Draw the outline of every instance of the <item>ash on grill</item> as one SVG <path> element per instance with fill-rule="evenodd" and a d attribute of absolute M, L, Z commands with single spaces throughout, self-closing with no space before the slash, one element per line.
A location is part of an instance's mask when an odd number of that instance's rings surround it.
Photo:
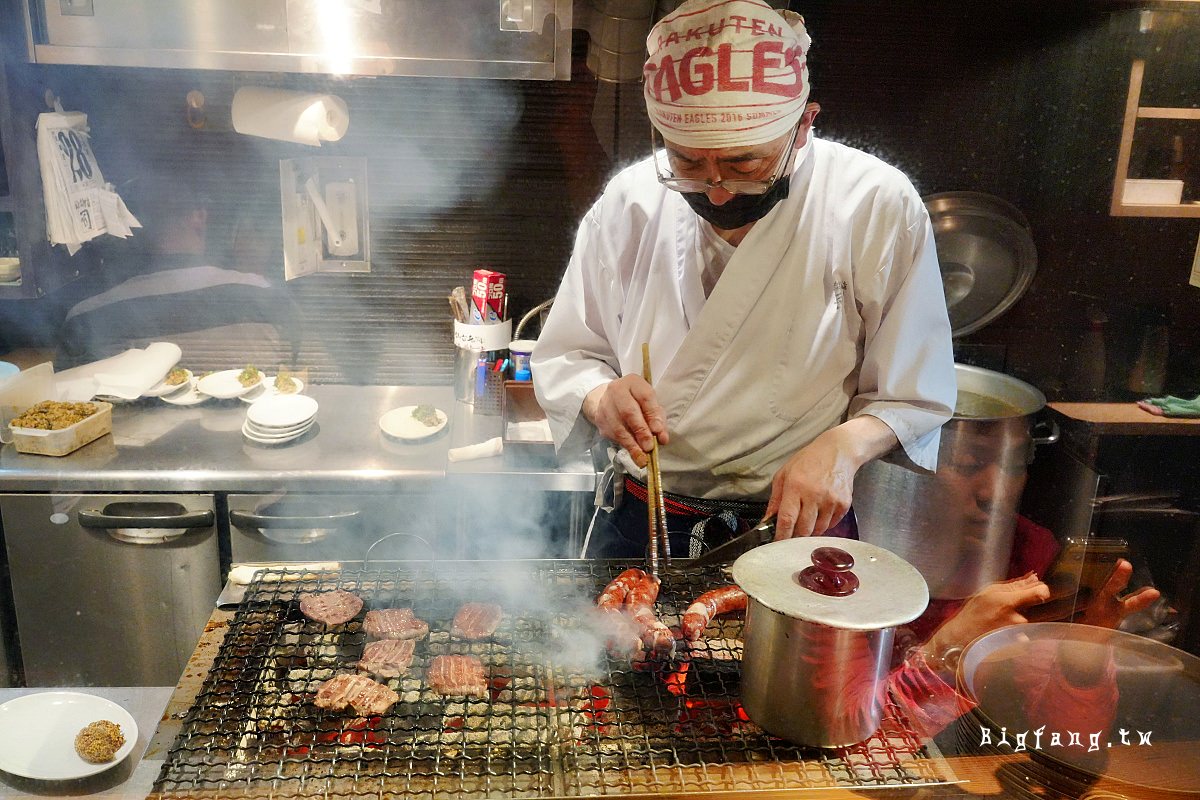
<path fill-rule="evenodd" d="M 803 749 L 768 735 L 747 719 L 739 704 L 740 621 L 720 619 L 710 624 L 703 647 L 680 648 L 672 661 L 634 663 L 605 655 L 605 632 L 589 628 L 595 596 L 625 564 L 545 562 L 394 564 L 385 569 L 314 574 L 260 573 L 249 588 L 154 787 L 166 798 L 207 793 L 223 797 L 286 796 L 406 797 L 440 800 L 463 796 L 519 798 L 817 788 L 825 786 L 912 786 L 951 781 L 953 776 L 931 743 L 921 741 L 891 706 L 879 732 L 862 744 L 838 750 Z M 374 676 L 401 698 L 385 714 L 363 717 L 321 710 L 312 703 L 318 685 L 337 674 L 354 671 L 369 641 L 360 618 L 331 630 L 299 613 L 300 595 L 336 589 L 351 591 L 365 599 L 367 610 L 405 607 L 430 624 L 429 637 L 416 641 L 411 667 L 398 677 Z M 441 697 L 425 678 L 433 658 L 466 654 L 480 660 L 488 683 L 485 697 Z M 672 626 L 698 594 L 727 582 L 715 569 L 666 579 L 657 607 L 660 619 Z M 499 628 L 485 641 L 466 641 L 450 634 L 455 614 L 464 602 L 497 602 L 504 611 Z"/>

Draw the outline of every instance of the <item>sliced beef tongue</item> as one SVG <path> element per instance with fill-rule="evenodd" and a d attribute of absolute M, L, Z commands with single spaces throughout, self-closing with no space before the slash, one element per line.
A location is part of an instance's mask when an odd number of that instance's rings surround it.
<path fill-rule="evenodd" d="M 399 700 L 399 695 L 387 687 L 363 675 L 355 674 L 339 674 L 319 685 L 314 702 L 318 707 L 335 711 L 351 708 L 360 716 L 379 715 L 386 713 L 391 706 Z"/>
<path fill-rule="evenodd" d="M 317 593 L 309 593 L 302 596 L 300 602 L 300 610 L 309 619 L 330 626 L 343 624 L 354 618 L 363 607 L 363 600 L 355 594 L 341 589 Z"/>
<path fill-rule="evenodd" d="M 487 680 L 482 663 L 477 657 L 465 655 L 442 655 L 434 658 L 427 671 L 427 682 L 435 693 L 450 696 L 487 697 Z"/>
<path fill-rule="evenodd" d="M 486 639 L 494 634 L 503 615 L 502 607 L 494 603 L 468 602 L 461 606 L 453 619 L 451 635 L 455 637 L 470 640 Z"/>
<path fill-rule="evenodd" d="M 411 608 L 391 608 L 368 611 L 364 620 L 364 629 L 368 636 L 374 639 L 420 639 L 429 633 L 429 627 L 427 623 L 415 617 Z"/>
<path fill-rule="evenodd" d="M 366 644 L 358 666 L 361 670 L 384 677 L 399 677 L 407 671 L 413 660 L 416 640 L 412 639 L 385 639 Z"/>

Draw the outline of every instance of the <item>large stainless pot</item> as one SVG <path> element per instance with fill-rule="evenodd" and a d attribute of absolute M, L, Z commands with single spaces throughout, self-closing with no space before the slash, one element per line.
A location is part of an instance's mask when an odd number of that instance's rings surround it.
<path fill-rule="evenodd" d="M 991 582 L 1007 577 L 1018 508 L 1035 445 L 1055 442 L 1059 436 L 1054 426 L 1044 435 L 1035 435 L 1035 415 L 1045 406 L 1045 396 L 1033 386 L 1005 374 L 973 366 L 955 364 L 959 394 L 953 418 L 942 427 L 937 474 L 921 474 L 888 458 L 869 463 L 859 473 L 855 481 L 854 507 L 862 540 L 887 548 L 915 566 L 927 580 L 931 597 L 951 599 L 968 597 Z"/>
<path fill-rule="evenodd" d="M 882 717 L 885 679 L 890 661 L 895 626 L 910 622 L 922 613 L 928 602 L 927 587 L 917 570 L 887 550 L 859 541 L 827 537 L 802 537 L 766 544 L 741 555 L 732 567 L 733 578 L 749 597 L 743 640 L 741 701 L 750 719 L 770 733 L 796 743 L 819 747 L 840 747 L 864 740 L 878 728 Z"/>

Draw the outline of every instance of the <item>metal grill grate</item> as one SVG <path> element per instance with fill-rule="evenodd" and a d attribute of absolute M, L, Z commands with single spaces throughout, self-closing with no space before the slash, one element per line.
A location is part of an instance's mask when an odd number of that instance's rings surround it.
<path fill-rule="evenodd" d="M 439 800 L 464 796 L 523 798 L 834 787 L 907 786 L 953 780 L 941 757 L 909 729 L 892 706 L 882 728 L 865 743 L 837 750 L 804 749 L 766 734 L 746 718 L 737 699 L 740 621 L 713 623 L 705 648 L 683 652 L 670 661 L 634 665 L 605 656 L 602 635 L 590 628 L 588 611 L 598 593 L 625 565 L 575 562 L 408 562 L 371 570 L 317 573 L 261 572 L 249 588 L 154 786 L 164 796 L 268 797 L 400 797 Z M 409 606 L 431 626 L 406 675 L 386 682 L 402 698 L 386 714 L 364 718 L 321 710 L 311 703 L 318 685 L 338 672 L 352 672 L 367 640 L 360 618 L 329 630 L 299 614 L 300 594 L 337 588 L 354 591 L 366 600 L 366 609 Z M 489 676 L 488 698 L 442 697 L 422 682 L 432 657 L 453 652 L 479 656 Z M 506 614 L 492 639 L 481 642 L 455 641 L 448 632 L 459 605 L 468 600 L 500 602 Z M 664 578 L 659 617 L 672 625 L 695 596 L 728 580 L 711 571 Z"/>

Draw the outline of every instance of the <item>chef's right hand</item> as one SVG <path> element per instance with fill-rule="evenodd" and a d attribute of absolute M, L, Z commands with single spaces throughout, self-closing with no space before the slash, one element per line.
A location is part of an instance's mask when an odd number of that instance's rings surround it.
<path fill-rule="evenodd" d="M 639 375 L 629 374 L 595 388 L 585 398 L 582 411 L 585 417 L 595 425 L 601 435 L 626 450 L 638 466 L 645 467 L 648 461 L 647 453 L 654 445 L 656 438 L 660 445 L 667 445 L 668 437 L 664 411 L 658 401 L 653 387 Z"/>

